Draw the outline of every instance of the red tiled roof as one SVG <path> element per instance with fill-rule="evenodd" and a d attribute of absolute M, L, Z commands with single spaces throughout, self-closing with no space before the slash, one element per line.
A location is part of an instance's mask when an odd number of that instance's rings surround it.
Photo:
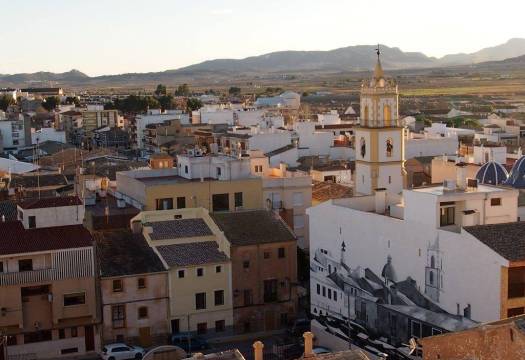
<path fill-rule="evenodd" d="M 80 200 L 78 196 L 68 196 L 66 197 L 43 198 L 39 199 L 29 199 L 19 203 L 19 206 L 24 209 L 33 209 L 55 207 L 71 206 L 78 205 L 82 205 L 82 201 Z"/>
<path fill-rule="evenodd" d="M 88 230 L 81 225 L 72 225 L 56 227 L 29 229 L 25 229 L 20 221 L 10 222 L 0 223 L 0 255 L 4 255 L 64 249 L 85 247 L 92 246 L 93 242 L 92 237 Z"/>

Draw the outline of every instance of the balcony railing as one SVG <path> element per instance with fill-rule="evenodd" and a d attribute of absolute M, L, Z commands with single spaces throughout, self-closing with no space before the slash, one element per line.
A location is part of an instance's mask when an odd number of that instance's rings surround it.
<path fill-rule="evenodd" d="M 11 285 L 29 283 L 36 283 L 50 281 L 54 279 L 55 275 L 55 269 L 47 269 L 28 271 L 17 272 L 0 274 L 0 286 L 4 286 Z"/>

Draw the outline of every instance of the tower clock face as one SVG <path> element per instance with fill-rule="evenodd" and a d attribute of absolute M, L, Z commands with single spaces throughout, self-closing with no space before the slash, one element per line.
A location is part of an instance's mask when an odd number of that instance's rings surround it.
<path fill-rule="evenodd" d="M 361 157 L 364 158 L 366 154 L 366 142 L 364 138 L 361 138 L 360 141 L 360 149 Z"/>

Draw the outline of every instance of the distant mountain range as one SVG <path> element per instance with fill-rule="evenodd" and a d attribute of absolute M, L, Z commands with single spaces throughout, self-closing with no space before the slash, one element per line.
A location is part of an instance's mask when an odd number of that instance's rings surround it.
<path fill-rule="evenodd" d="M 196 78 L 209 78 L 218 76 L 241 75 L 275 74 L 305 72 L 342 72 L 370 70 L 374 63 L 376 45 L 357 45 L 326 51 L 282 51 L 240 59 L 219 59 L 206 61 L 178 69 L 160 72 L 142 73 L 132 73 L 91 77 L 77 70 L 61 73 L 42 72 L 5 75 L 0 74 L 0 87 L 14 86 L 19 87 L 36 86 L 47 83 L 63 86 L 77 86 L 90 85 L 109 86 L 113 84 L 142 84 L 154 82 L 168 82 Z M 482 49 L 476 52 L 468 54 L 450 54 L 441 58 L 429 57 L 419 52 L 404 52 L 398 48 L 381 45 L 381 60 L 384 67 L 392 70 L 401 69 L 434 68 L 478 64 L 483 63 L 487 66 L 497 66 L 496 62 L 505 61 L 502 65 L 509 64 L 518 65 L 524 62 L 525 48 L 525 38 L 514 38 L 501 45 Z"/>

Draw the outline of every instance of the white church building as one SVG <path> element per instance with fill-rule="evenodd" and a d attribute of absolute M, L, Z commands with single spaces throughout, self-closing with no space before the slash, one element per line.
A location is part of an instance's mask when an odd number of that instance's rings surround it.
<path fill-rule="evenodd" d="M 385 79 L 379 57 L 372 80 L 361 87 L 361 124 L 356 131 L 356 158 L 355 197 L 331 200 L 307 209 L 310 235 L 311 314 L 316 317 L 328 317 L 350 322 L 355 331 L 367 331 L 369 336 L 385 339 L 396 347 L 412 338 L 418 338 L 472 327 L 479 322 L 490 321 L 525 312 L 525 224 L 518 222 L 518 190 L 508 187 L 484 185 L 466 178 L 463 164 L 458 164 L 455 178 L 446 180 L 442 185 L 404 190 L 405 177 L 404 162 L 405 139 L 398 118 L 398 91 L 395 82 Z"/>

